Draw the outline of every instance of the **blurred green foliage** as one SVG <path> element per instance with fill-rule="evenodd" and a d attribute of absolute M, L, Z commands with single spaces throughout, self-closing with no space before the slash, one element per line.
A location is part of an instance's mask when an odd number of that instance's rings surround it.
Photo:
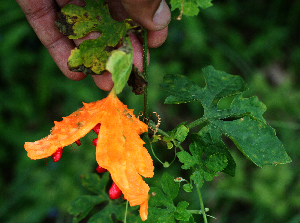
<path fill-rule="evenodd" d="M 262 102 L 266 104 L 268 109 L 264 117 L 276 130 L 293 162 L 287 165 L 269 166 L 262 169 L 247 161 L 228 140 L 228 144 L 237 164 L 235 177 L 221 175 L 211 182 L 205 184 L 202 190 L 205 206 L 211 209 L 209 213 L 219 219 L 210 222 L 284 222 L 293 223 L 300 222 L 300 180 L 299 176 L 300 140 L 300 79 L 297 73 L 300 68 L 300 49 L 299 38 L 300 2 L 277 0 L 273 1 L 261 0 L 246 1 L 228 0 L 216 0 L 213 7 L 201 11 L 198 17 L 185 17 L 180 21 L 174 20 L 179 14 L 178 10 L 173 12 L 167 41 L 160 48 L 151 50 L 151 61 L 149 69 L 149 103 L 151 110 L 158 112 L 162 120 L 161 129 L 170 130 L 183 121 L 191 121 L 203 115 L 203 109 L 195 103 L 183 105 L 162 105 L 167 94 L 159 86 L 165 73 L 185 74 L 204 87 L 204 81 L 200 68 L 211 65 L 228 73 L 242 76 L 250 89 L 245 96 L 257 95 Z M 92 132 L 86 136 L 80 147 L 74 145 L 65 149 L 61 160 L 54 164 L 51 159 L 32 161 L 27 157 L 23 146 L 25 141 L 34 141 L 48 135 L 54 120 L 60 120 L 82 106 L 81 102 L 89 102 L 101 99 L 108 94 L 96 88 L 91 76 L 79 82 L 70 81 L 59 71 L 46 50 L 40 43 L 21 10 L 15 1 L 5 1 L 0 4 L 0 136 L 1 141 L 0 158 L 0 222 L 31 222 L 72 222 L 72 217 L 66 212 L 72 200 L 86 192 L 80 184 L 80 175 L 95 172 L 96 163 L 95 154 L 91 141 L 95 136 Z M 136 114 L 142 109 L 142 96 L 134 96 L 127 86 L 119 98 L 131 108 L 135 108 Z M 180 176 L 180 166 L 174 165 L 167 169 L 160 168 L 156 161 L 157 166 L 152 186 L 159 186 L 159 181 L 164 171 L 175 177 Z M 155 148 L 156 154 L 161 160 L 172 162 L 174 155 L 173 151 Z M 221 108 L 229 107 L 232 98 L 222 99 Z M 199 205 L 197 200 L 188 200 L 191 209 L 198 209 Z M 185 200 L 187 196 L 183 190 L 179 192 L 179 200 Z"/>

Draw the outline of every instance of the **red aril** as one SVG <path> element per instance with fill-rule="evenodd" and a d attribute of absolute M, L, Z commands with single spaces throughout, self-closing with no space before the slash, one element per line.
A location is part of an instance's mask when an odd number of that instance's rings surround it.
<path fill-rule="evenodd" d="M 98 138 L 94 138 L 96 139 L 93 139 L 92 144 L 95 146 L 97 146 Z"/>
<path fill-rule="evenodd" d="M 110 189 L 109 190 L 109 195 L 110 199 L 117 199 L 121 197 L 122 193 L 122 192 L 114 182 L 113 183 Z"/>
<path fill-rule="evenodd" d="M 59 161 L 62 155 L 63 150 L 60 146 L 60 148 L 58 148 L 56 152 L 52 154 L 52 158 L 54 162 L 55 162 Z"/>
<path fill-rule="evenodd" d="M 79 147 L 81 144 L 81 143 L 80 139 L 76 140 L 75 142 Z"/>
<path fill-rule="evenodd" d="M 94 132 L 98 135 L 100 130 L 101 124 L 102 123 L 98 123 L 93 129 Z"/>
<path fill-rule="evenodd" d="M 99 173 L 103 173 L 107 171 L 108 170 L 100 166 L 99 165 L 96 169 L 97 172 Z"/>

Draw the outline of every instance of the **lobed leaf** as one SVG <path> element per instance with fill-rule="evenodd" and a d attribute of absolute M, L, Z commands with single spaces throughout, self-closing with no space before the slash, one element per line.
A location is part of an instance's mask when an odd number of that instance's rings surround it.
<path fill-rule="evenodd" d="M 74 200 L 71 204 L 69 208 L 69 213 L 75 216 L 74 219 L 74 220 L 78 222 L 87 216 L 87 215 L 94 206 L 102 202 L 107 200 L 108 198 L 107 196 L 101 195 L 96 196 L 92 195 L 82 195 Z"/>
<path fill-rule="evenodd" d="M 212 122 L 214 126 L 220 129 L 225 135 L 231 139 L 243 154 L 249 158 L 253 162 L 260 167 L 263 167 L 264 165 L 271 164 L 275 165 L 278 164 L 282 164 L 291 162 L 290 158 L 285 151 L 282 143 L 276 136 L 275 130 L 270 126 L 264 123 L 250 118 L 251 117 L 245 117 L 237 120 L 224 122 L 225 121 L 216 120 Z"/>
<path fill-rule="evenodd" d="M 110 15 L 108 7 L 104 0 L 85 0 L 86 4 L 86 7 L 81 7 L 71 4 L 66 5 L 61 11 L 59 15 L 59 19 L 56 23 L 60 31 L 71 39 L 78 39 L 83 37 L 87 34 L 94 31 L 100 32 L 101 36 L 96 39 L 91 39 L 83 41 L 78 47 L 71 51 L 71 54 L 68 60 L 68 66 L 70 70 L 82 72 L 86 74 L 102 74 L 106 69 L 106 63 L 112 51 L 122 39 L 126 37 L 128 30 L 136 28 L 137 24 L 130 19 L 127 19 L 121 22 L 112 19 Z"/>
<path fill-rule="evenodd" d="M 104 207 L 104 209 L 103 209 L 92 216 L 88 221 L 88 223 L 111 223 L 115 222 L 115 219 L 119 220 L 121 223 L 124 219 L 126 207 L 125 206 L 125 202 L 124 202 L 121 204 L 115 204 L 112 202 L 109 203 L 109 204 Z M 137 222 L 138 218 L 137 216 L 128 211 L 126 215 L 126 218 L 127 222 Z M 133 210 L 136 209 L 135 207 Z"/>
<path fill-rule="evenodd" d="M 88 174 L 81 176 L 81 182 L 84 187 L 93 192 L 99 194 L 103 193 L 105 190 L 106 185 L 109 179 L 109 173 L 107 172 L 102 175 L 101 180 L 100 177 L 99 178 L 98 174 L 93 174 L 95 173 Z M 106 194 L 105 192 L 104 194 Z"/>
<path fill-rule="evenodd" d="M 186 203 L 179 204 L 176 209 L 173 200 L 178 194 L 180 184 L 174 182 L 174 178 L 169 175 L 169 174 L 165 172 L 162 177 L 161 181 L 161 185 L 163 190 L 163 192 L 159 189 L 153 186 L 150 190 L 151 197 L 149 201 L 149 214 L 148 218 L 146 222 L 156 223 L 157 222 L 176 222 L 175 219 L 184 218 L 186 214 L 184 211 L 184 206 L 186 206 Z"/>
<path fill-rule="evenodd" d="M 178 194 L 179 189 L 180 185 L 179 184 L 174 182 L 174 178 L 170 176 L 170 175 L 165 172 L 162 177 L 161 182 L 162 187 L 165 194 L 169 196 L 170 198 L 174 199 Z"/>
<path fill-rule="evenodd" d="M 198 163 L 198 161 L 197 157 L 191 155 L 187 152 L 185 151 L 181 151 L 177 153 L 177 156 L 180 162 L 185 164 L 180 167 L 183 169 L 189 169 L 194 166 L 194 165 Z"/>
<path fill-rule="evenodd" d="M 241 77 L 227 74 L 227 73 L 215 70 L 211 65 L 203 69 L 203 73 L 206 81 L 206 85 L 203 89 L 183 75 L 166 75 L 161 86 L 172 94 L 166 99 L 165 103 L 173 104 L 190 102 L 195 100 L 200 102 L 204 109 L 204 115 L 202 119 L 208 124 L 202 129 L 195 138 L 198 146 L 204 149 L 205 154 L 209 157 L 225 156 L 227 160 L 227 166 L 224 158 L 222 165 L 218 160 L 218 167 L 213 167 L 209 165 L 214 170 L 225 167 L 222 171 L 234 177 L 235 165 L 236 165 L 221 137 L 223 134 L 229 137 L 237 146 L 244 155 L 257 165 L 261 167 L 267 164 L 280 164 L 292 162 L 286 153 L 282 144 L 276 136 L 275 130 L 268 126 L 262 115 L 266 111 L 266 107 L 257 97 L 243 98 L 242 94 L 247 88 Z M 219 110 L 216 108 L 221 98 L 235 96 L 231 104 L 229 109 Z M 183 153 L 179 155 L 184 164 L 182 168 L 187 168 L 192 166 L 184 159 L 188 155 Z M 198 177 L 199 183 L 203 180 Z M 205 174 L 200 171 L 198 175 Z M 220 153 L 220 155 L 215 154 Z"/>
<path fill-rule="evenodd" d="M 175 217 L 178 220 L 188 221 L 192 215 L 191 213 L 186 210 L 186 209 L 189 205 L 189 203 L 185 201 L 182 201 L 178 203 L 176 208 Z"/>
<path fill-rule="evenodd" d="M 193 16 L 198 15 L 199 11 L 199 8 L 205 9 L 211 6 L 212 6 L 212 0 L 171 0 L 170 3 L 171 7 L 171 11 L 173 11 L 176 9 L 183 10 L 183 15 L 189 16 Z"/>

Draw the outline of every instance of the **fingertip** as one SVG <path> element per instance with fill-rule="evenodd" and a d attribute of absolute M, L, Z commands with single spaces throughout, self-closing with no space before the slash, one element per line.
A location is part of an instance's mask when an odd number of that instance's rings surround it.
<path fill-rule="evenodd" d="M 157 29 L 155 30 L 161 30 L 168 26 L 169 23 L 171 19 L 171 13 L 169 8 L 165 0 L 162 0 L 160 4 L 153 17 L 153 22 L 157 25 Z"/>
<path fill-rule="evenodd" d="M 114 84 L 112 80 L 112 76 L 110 72 L 107 71 L 102 74 L 100 75 L 92 75 L 92 77 L 96 85 L 101 89 L 105 91 L 109 91 L 113 88 Z"/>
<path fill-rule="evenodd" d="M 131 19 L 135 20 L 137 22 L 143 27 L 149 30 L 156 31 L 161 30 L 168 26 L 169 23 L 171 19 L 171 13 L 169 8 L 165 0 L 142 0 L 138 1 L 134 0 L 121 0 L 123 6 L 126 11 Z"/>
<path fill-rule="evenodd" d="M 162 45 L 165 41 L 168 35 L 168 27 L 166 27 L 162 30 L 158 31 L 148 31 L 147 36 L 147 44 L 149 48 L 156 48 Z"/>
<path fill-rule="evenodd" d="M 71 80 L 75 81 L 79 81 L 85 79 L 87 75 L 83 74 L 85 73 L 79 72 L 74 72 L 69 70 L 65 70 L 64 72 L 63 70 L 64 75 Z"/>

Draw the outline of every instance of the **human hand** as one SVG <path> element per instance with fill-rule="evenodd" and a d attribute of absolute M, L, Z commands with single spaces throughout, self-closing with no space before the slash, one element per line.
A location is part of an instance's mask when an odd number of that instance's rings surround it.
<path fill-rule="evenodd" d="M 101 33 L 93 32 L 81 39 L 76 40 L 72 40 L 60 33 L 55 24 L 58 19 L 57 16 L 57 12 L 67 4 L 74 4 L 83 7 L 86 3 L 82 0 L 16 0 L 25 14 L 27 19 L 42 43 L 46 48 L 52 57 L 54 61 L 67 78 L 74 80 L 82 80 L 87 76 L 80 72 L 73 72 L 68 69 L 67 62 L 70 52 L 74 47 L 79 45 L 84 39 L 94 39 L 99 37 Z M 160 46 L 166 39 L 168 32 L 168 28 L 167 26 L 170 20 L 170 11 L 164 0 L 107 0 L 108 6 L 112 17 L 116 20 L 122 21 L 129 16 L 131 18 L 139 23 L 148 30 L 148 47 L 153 48 Z M 142 52 L 142 43 L 136 35 L 130 33 L 130 37 L 133 48 L 133 63 L 141 72 L 143 71 Z M 106 72 L 101 75 L 92 75 L 93 78 L 96 84 L 100 89 L 108 91 L 114 86 L 109 72 Z"/>

